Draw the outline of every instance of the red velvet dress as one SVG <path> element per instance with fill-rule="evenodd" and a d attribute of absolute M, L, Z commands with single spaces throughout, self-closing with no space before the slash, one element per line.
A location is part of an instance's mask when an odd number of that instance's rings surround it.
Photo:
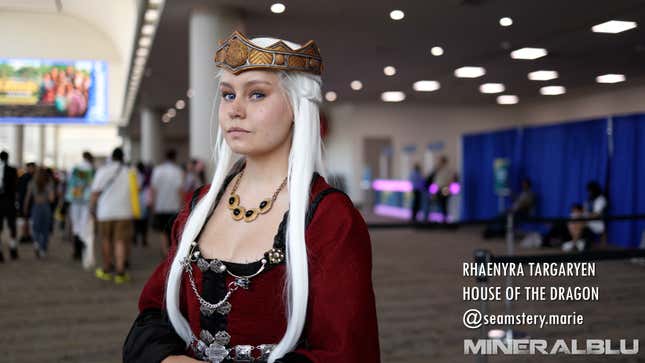
<path fill-rule="evenodd" d="M 372 363 L 380 361 L 379 341 L 371 271 L 372 267 L 370 238 L 363 218 L 346 195 L 330 187 L 323 178 L 316 174 L 312 181 L 310 204 L 307 217 L 306 237 L 309 260 L 309 296 L 306 323 L 297 349 L 281 358 L 278 362 L 324 362 L 347 363 L 351 362 Z M 284 334 L 287 324 L 283 294 L 284 290 L 286 267 L 283 259 L 280 263 L 271 263 L 258 275 L 252 278 L 248 289 L 239 289 L 231 294 L 229 301 L 232 308 L 227 314 L 215 313 L 209 316 L 200 311 L 200 304 L 191 288 L 186 271 L 182 276 L 180 303 L 182 313 L 187 319 L 196 337 L 206 330 L 214 335 L 222 329 L 231 336 L 227 346 L 277 344 Z M 177 335 L 165 316 L 164 293 L 166 278 L 174 251 L 173 247 L 169 258 L 158 266 L 143 289 L 139 302 L 140 315 L 135 322 L 124 346 L 124 362 L 159 362 L 169 355 L 183 354 L 195 356 L 195 352 Z M 235 278 L 226 273 L 216 273 L 209 269 L 203 271 L 192 263 L 194 276 L 198 291 L 208 301 L 214 303 L 219 301 Z M 191 208 L 188 204 L 179 213 L 172 230 L 172 245 L 176 245 Z M 238 264 L 222 261 L 230 271 L 238 275 L 252 274 L 261 266 L 259 261 L 249 264 Z M 273 247 L 283 251 L 286 232 L 287 212 L 274 238 Z M 221 198 L 221 194 L 235 174 L 231 173 L 219 193 L 217 203 Z M 196 198 L 203 196 L 207 191 L 208 186 L 197 191 Z M 235 361 L 233 354 L 224 361 Z"/>

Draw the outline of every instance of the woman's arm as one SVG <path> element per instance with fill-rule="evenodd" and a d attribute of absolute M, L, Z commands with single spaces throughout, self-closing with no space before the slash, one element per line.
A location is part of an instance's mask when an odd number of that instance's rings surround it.
<path fill-rule="evenodd" d="M 377 320 L 372 280 L 371 243 L 365 222 L 348 197 L 341 193 L 331 193 L 322 200 L 306 233 L 308 243 L 310 250 L 310 284 L 307 320 L 303 334 L 307 344 L 295 350 L 292 355 L 282 358 L 283 362 L 300 362 L 304 356 L 311 362 L 320 363 L 332 362 L 339 363 L 380 363 L 380 355 Z"/>
<path fill-rule="evenodd" d="M 188 208 L 184 207 L 174 223 L 171 234 L 171 246 L 169 255 L 163 262 L 159 264 L 143 288 L 139 301 L 139 309 L 140 313 L 133 325 L 123 346 L 123 363 L 149 363 L 196 362 L 191 358 L 185 356 L 187 344 L 175 331 L 166 314 L 164 302 L 166 278 L 176 250 L 177 242 L 176 237 L 187 216 Z"/>

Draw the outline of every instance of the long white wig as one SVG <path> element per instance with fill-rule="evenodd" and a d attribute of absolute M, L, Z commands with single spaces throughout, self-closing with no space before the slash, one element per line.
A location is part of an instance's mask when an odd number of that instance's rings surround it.
<path fill-rule="evenodd" d="M 286 238 L 286 279 L 284 299 L 286 308 L 287 328 L 283 337 L 270 356 L 268 362 L 272 363 L 294 349 L 302 333 L 306 318 L 309 286 L 307 253 L 305 239 L 305 216 L 309 202 L 310 188 L 313 172 L 317 171 L 320 175 L 325 176 L 326 172 L 323 162 L 320 131 L 319 108 L 321 101 L 321 77 L 306 73 L 279 71 L 280 85 L 293 110 L 294 124 L 288 163 L 288 176 L 289 208 Z M 181 259 L 187 256 L 191 244 L 204 224 L 207 217 L 214 207 L 216 197 L 228 173 L 234 157 L 232 150 L 224 139 L 221 127 L 218 128 L 214 152 L 215 170 L 208 193 L 199 201 L 187 219 L 167 280 L 165 301 L 169 319 L 174 328 L 188 345 L 191 341 L 192 334 L 189 324 L 180 311 L 179 296 L 182 274 Z M 279 40 L 271 38 L 256 38 L 252 40 L 257 46 L 266 47 Z M 216 117 L 220 99 L 219 85 L 218 84 L 213 110 L 212 120 Z M 298 49 L 300 45 L 285 41 L 293 49 Z M 223 70 L 219 70 L 216 76 L 219 83 Z"/>

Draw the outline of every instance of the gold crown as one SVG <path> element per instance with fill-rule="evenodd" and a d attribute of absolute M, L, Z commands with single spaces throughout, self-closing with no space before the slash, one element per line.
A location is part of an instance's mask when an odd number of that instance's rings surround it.
<path fill-rule="evenodd" d="M 219 67 L 225 68 L 236 74 L 249 70 L 262 69 L 297 71 L 312 73 L 318 75 L 322 73 L 323 67 L 319 49 L 314 41 L 310 40 L 303 47 L 296 49 L 292 49 L 281 40 L 267 47 L 260 47 L 240 33 L 235 30 L 230 37 L 225 40 L 220 41 L 220 45 L 215 54 L 215 64 Z"/>

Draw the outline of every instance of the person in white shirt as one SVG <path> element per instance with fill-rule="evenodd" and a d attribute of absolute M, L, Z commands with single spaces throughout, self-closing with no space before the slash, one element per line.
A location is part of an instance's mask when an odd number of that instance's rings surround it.
<path fill-rule="evenodd" d="M 183 197 L 182 188 L 184 180 L 184 172 L 176 163 L 176 154 L 175 150 L 169 150 L 166 154 L 166 159 L 164 163 L 154 168 L 151 179 L 151 188 L 154 216 L 153 228 L 162 233 L 161 249 L 165 257 L 167 255 L 170 243 L 170 232 L 173 221 L 181 206 Z"/>
<path fill-rule="evenodd" d="M 589 250 L 593 242 L 598 241 L 605 231 L 605 225 L 603 220 L 596 220 L 592 221 L 588 221 L 579 232 L 571 231 L 571 241 L 565 242 L 562 247 L 563 251 L 568 252 L 575 250 L 580 251 L 584 251 Z M 585 204 L 584 212 L 583 216 L 588 218 L 597 217 L 603 217 L 607 208 L 607 201 L 598 182 L 592 181 L 587 184 L 587 190 L 589 198 L 589 202 Z"/>
<path fill-rule="evenodd" d="M 105 280 L 113 279 L 111 268 L 115 266 L 116 274 L 113 280 L 118 284 L 126 282 L 130 279 L 125 270 L 125 263 L 127 256 L 127 244 L 132 240 L 133 226 L 133 217 L 131 189 L 129 183 L 129 167 L 125 165 L 123 152 L 119 147 L 113 151 L 111 161 L 97 170 L 91 188 L 90 211 L 98 222 L 98 233 L 102 247 L 103 267 L 96 270 L 96 277 Z"/>

